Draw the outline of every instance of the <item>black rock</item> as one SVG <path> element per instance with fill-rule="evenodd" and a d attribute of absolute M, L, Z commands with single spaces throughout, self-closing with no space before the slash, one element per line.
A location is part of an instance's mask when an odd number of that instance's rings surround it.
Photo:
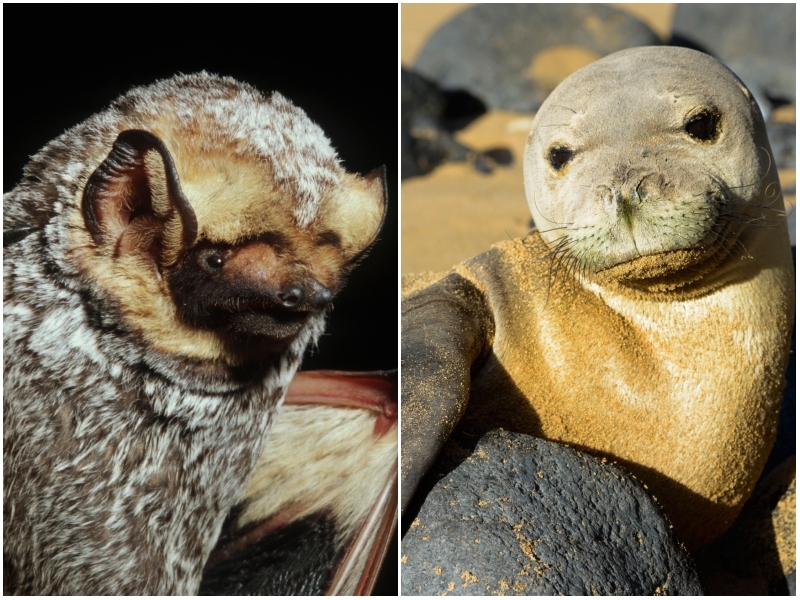
<path fill-rule="evenodd" d="M 690 556 L 679 543 L 664 515 L 642 485 L 621 469 L 564 446 L 517 433 L 491 431 L 476 441 L 463 434 L 450 442 L 418 497 L 425 499 L 402 540 L 401 591 L 404 595 L 446 595 L 643 594 L 703 594 Z"/>
<path fill-rule="evenodd" d="M 791 456 L 761 479 L 733 526 L 720 539 L 696 555 L 698 569 L 705 588 L 710 595 L 794 595 L 796 580 L 796 456 Z"/>
<path fill-rule="evenodd" d="M 786 374 L 786 387 L 784 388 L 779 416 L 776 440 L 761 476 L 761 481 L 765 478 L 779 465 L 783 463 L 791 456 L 796 455 L 796 425 L 797 421 L 796 408 L 796 324 L 792 331 L 792 335 L 789 358 Z M 793 261 L 796 267 L 796 249 L 792 247 Z"/>
<path fill-rule="evenodd" d="M 494 149 L 482 152 L 467 147 L 454 138 L 452 132 L 463 127 L 486 111 L 485 105 L 467 92 L 440 90 L 438 86 L 420 75 L 406 69 L 401 69 L 401 179 L 426 174 L 444 162 L 470 162 L 479 172 L 490 173 L 496 165 L 506 165 L 512 163 L 511 152 L 506 149 Z"/>
<path fill-rule="evenodd" d="M 790 123 L 774 122 L 768 121 L 766 125 L 769 142 L 778 168 L 787 169 L 794 169 L 796 166 L 796 123 Z"/>
<path fill-rule="evenodd" d="M 483 4 L 474 6 L 460 13 L 437 30 L 429 39 L 416 60 L 413 68 L 445 89 L 464 89 L 476 95 L 491 108 L 527 112 L 538 110 L 549 90 L 542 89 L 527 73 L 535 56 L 543 50 L 555 46 L 578 46 L 601 57 L 630 47 L 661 44 L 660 40 L 644 23 L 629 15 L 611 7 L 597 4 Z"/>
<path fill-rule="evenodd" d="M 707 4 L 678 4 L 673 22 L 673 43 L 690 46 L 707 52 L 719 59 L 738 75 L 758 98 L 759 93 L 774 99 L 794 101 L 796 97 L 795 41 L 796 37 L 796 4 Z"/>

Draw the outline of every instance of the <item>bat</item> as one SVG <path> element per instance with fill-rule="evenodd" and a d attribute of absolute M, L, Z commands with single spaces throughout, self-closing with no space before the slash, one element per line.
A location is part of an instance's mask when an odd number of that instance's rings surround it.
<path fill-rule="evenodd" d="M 363 177 L 345 172 L 324 133 L 303 112 L 277 93 L 267 97 L 244 83 L 203 73 L 176 77 L 133 91 L 47 145 L 26 167 L 23 181 L 4 197 L 4 592 L 20 594 L 196 594 L 226 516 L 241 502 L 271 428 L 305 349 L 320 337 L 328 310 L 351 270 L 374 243 L 385 214 L 385 175 L 381 169 Z"/>

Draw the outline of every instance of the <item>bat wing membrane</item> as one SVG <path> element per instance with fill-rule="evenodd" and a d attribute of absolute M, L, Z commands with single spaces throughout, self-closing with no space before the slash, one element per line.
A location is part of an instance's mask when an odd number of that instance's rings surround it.
<path fill-rule="evenodd" d="M 244 501 L 231 513 L 219 542 L 206 565 L 201 594 L 316 595 L 368 595 L 373 588 L 397 522 L 397 395 L 396 372 L 353 373 L 333 371 L 299 372 L 288 391 L 285 404 L 270 433 L 257 468 L 246 489 Z"/>

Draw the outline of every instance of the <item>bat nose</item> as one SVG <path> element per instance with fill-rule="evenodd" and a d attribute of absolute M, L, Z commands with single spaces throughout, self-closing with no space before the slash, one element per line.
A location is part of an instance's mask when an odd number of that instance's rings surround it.
<path fill-rule="evenodd" d="M 298 287 L 293 287 L 287 290 L 278 293 L 277 297 L 284 308 L 293 308 L 299 305 L 304 299 L 305 295 L 302 289 Z"/>
<path fill-rule="evenodd" d="M 288 284 L 282 289 L 277 292 L 273 297 L 277 302 L 278 307 L 294 312 L 297 311 L 309 311 L 320 310 L 324 308 L 330 303 L 333 298 L 334 294 L 330 289 L 313 279 L 308 279 L 292 284 Z"/>
<path fill-rule="evenodd" d="M 331 301 L 333 297 L 333 292 L 328 288 L 315 280 L 311 280 L 309 288 L 309 297 L 308 299 L 311 304 L 318 307 L 323 307 Z"/>

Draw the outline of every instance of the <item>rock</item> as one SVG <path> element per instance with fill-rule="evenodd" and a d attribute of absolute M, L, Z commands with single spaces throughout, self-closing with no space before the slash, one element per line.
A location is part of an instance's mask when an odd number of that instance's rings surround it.
<path fill-rule="evenodd" d="M 698 570 L 708 592 L 712 594 L 796 594 L 796 455 L 796 327 L 793 331 L 791 351 L 786 377 L 787 385 L 784 391 L 778 426 L 777 439 L 756 488 L 731 529 L 713 544 L 697 555 Z"/>
<path fill-rule="evenodd" d="M 769 142 L 777 165 L 779 169 L 794 169 L 796 164 L 796 123 L 785 123 L 768 121 L 766 125 Z"/>
<path fill-rule="evenodd" d="M 673 38 L 672 43 L 694 47 L 714 55 L 738 75 L 757 97 L 761 94 L 771 98 L 792 101 L 796 99 L 795 45 L 796 41 L 796 4 L 678 4 L 673 22 Z"/>
<path fill-rule="evenodd" d="M 771 452 L 763 471 L 762 480 L 781 464 L 796 453 L 796 424 L 797 420 L 796 409 L 796 324 L 793 328 L 789 359 L 786 374 L 786 385 L 783 394 L 779 417 L 776 441 Z M 792 247 L 793 261 L 796 266 L 796 249 Z"/>
<path fill-rule="evenodd" d="M 540 54 L 550 50 L 567 50 L 583 62 L 574 66 L 574 70 L 608 54 L 630 47 L 661 44 L 658 36 L 639 20 L 614 8 L 597 4 L 484 4 L 474 6 L 460 13 L 437 30 L 429 39 L 417 58 L 414 68 L 444 89 L 464 89 L 474 94 L 491 108 L 527 112 L 536 111 L 556 83 L 536 63 Z"/>
<path fill-rule="evenodd" d="M 707 592 L 714 595 L 794 595 L 796 583 L 796 456 L 791 456 L 762 479 L 731 529 L 713 544 L 696 555 L 698 570 Z"/>
<path fill-rule="evenodd" d="M 465 433 L 451 442 L 431 473 L 435 474 L 419 495 L 425 500 L 402 540 L 401 594 L 408 595 L 672 594 L 702 594 L 702 590 L 690 556 L 679 543 L 658 506 L 640 484 L 621 469 L 567 447 L 521 434 L 493 430 L 474 442 Z M 436 473 L 442 478 L 434 482 Z"/>
<path fill-rule="evenodd" d="M 512 162 L 511 152 L 506 149 L 495 149 L 482 152 L 466 147 L 453 137 L 452 132 L 486 111 L 484 104 L 466 92 L 445 92 L 423 77 L 406 69 L 401 69 L 401 179 L 427 174 L 437 166 L 446 162 L 470 162 L 479 172 L 490 173 L 496 165 L 506 165 Z"/>

